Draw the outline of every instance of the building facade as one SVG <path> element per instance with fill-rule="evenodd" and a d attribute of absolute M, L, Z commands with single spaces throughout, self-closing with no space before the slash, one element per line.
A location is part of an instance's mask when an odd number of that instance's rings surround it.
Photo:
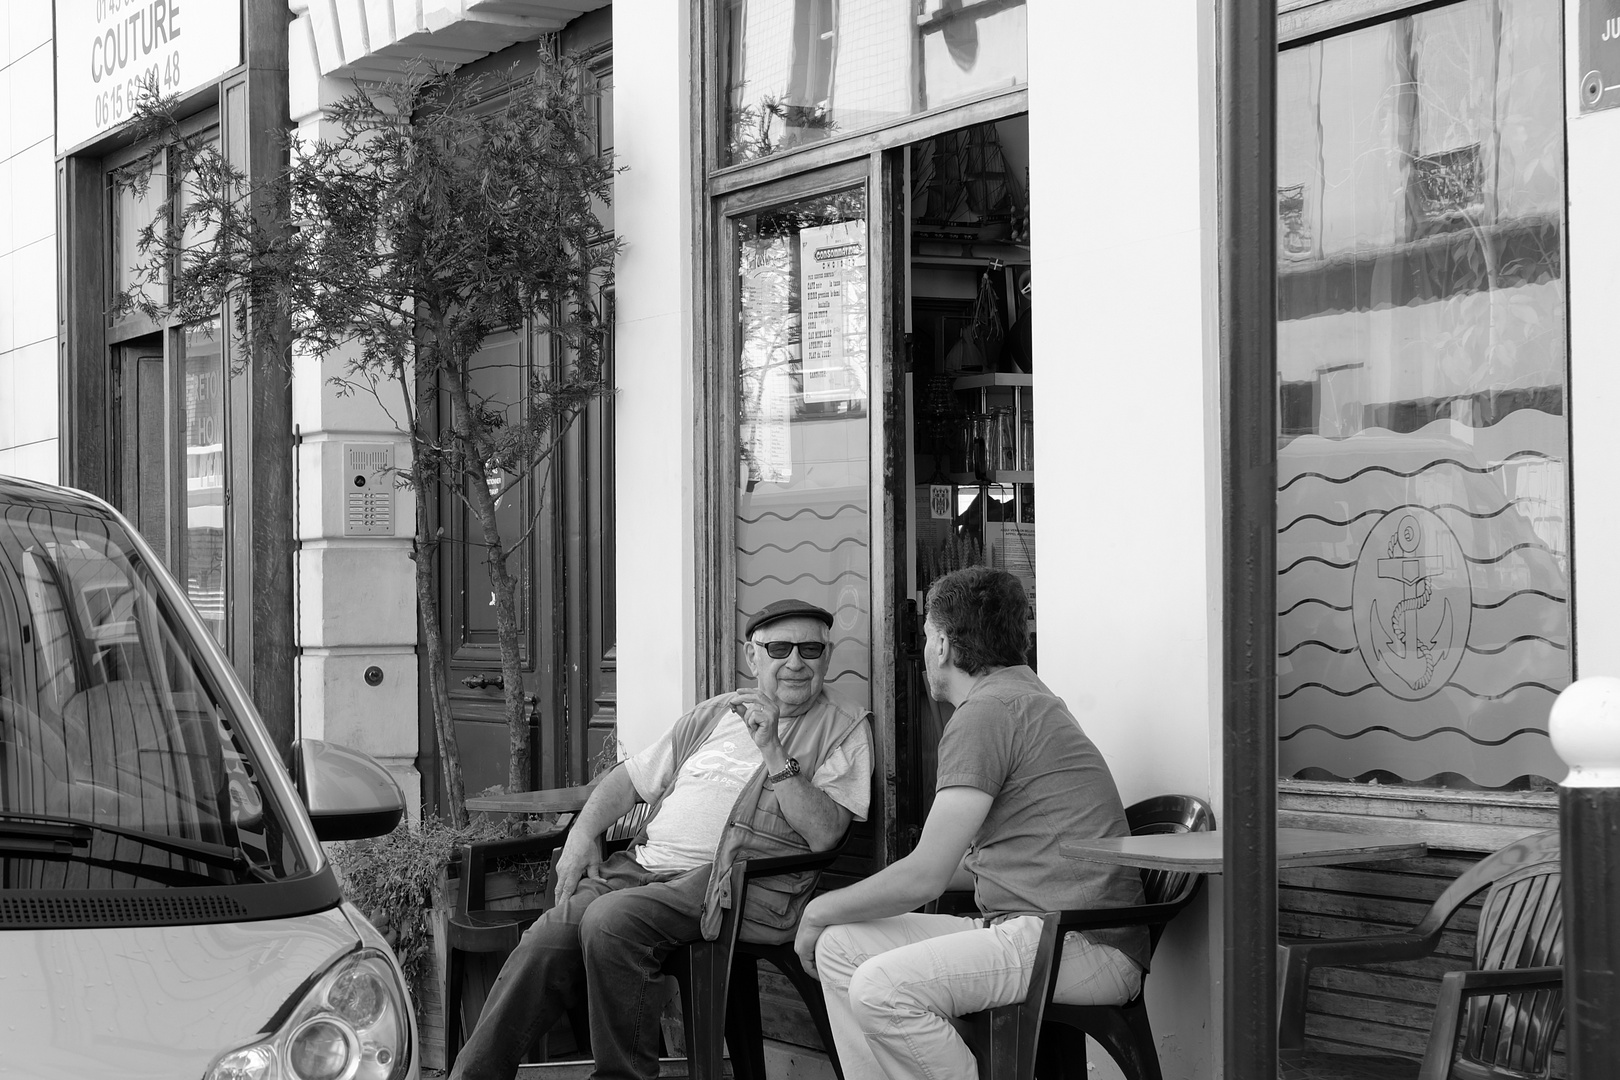
<path fill-rule="evenodd" d="M 586 479 L 559 495 L 530 560 L 529 668 L 542 784 L 584 778 L 594 760 L 647 745 L 689 704 L 738 680 L 742 620 L 772 598 L 806 594 L 836 611 L 832 686 L 875 712 L 882 797 L 860 852 L 870 865 L 905 853 L 925 812 L 941 714 L 918 689 L 919 607 L 929 579 L 963 562 L 989 561 L 1022 575 L 1036 596 L 1036 666 L 1107 756 L 1127 802 L 1170 790 L 1221 800 L 1221 482 L 1217 276 L 1219 127 L 1215 3 L 1062 4 L 1036 0 L 694 0 L 690 3 L 296 0 L 274 21 L 244 4 L 236 54 L 193 87 L 195 123 L 231 134 L 270 109 L 312 138 L 352 81 L 426 60 L 451 66 L 520 64 L 551 33 L 590 56 L 618 175 L 611 228 L 626 243 L 613 286 L 615 400 L 581 427 L 566 474 Z M 1551 699 L 1574 678 L 1620 668 L 1620 510 L 1610 491 L 1620 432 L 1605 416 L 1620 391 L 1603 314 L 1620 262 L 1602 195 L 1620 139 L 1602 27 L 1574 0 L 1281 0 L 1278 13 L 1278 719 L 1281 813 L 1296 824 L 1381 815 L 1463 859 L 1555 821 L 1560 765 L 1545 734 Z M 284 401 L 242 380 L 196 328 L 112 323 L 102 302 L 139 207 L 117 205 L 107 181 L 136 151 L 92 105 L 84 135 L 58 93 L 54 132 L 16 88 L 49 86 L 106 31 L 73 39 L 59 0 L 54 27 L 30 5 L 11 5 L 3 74 L 12 122 L 0 136 L 11 231 L 0 238 L 0 469 L 101 490 L 172 546 L 173 564 L 291 725 L 374 752 L 433 804 L 435 759 L 424 715 L 410 564 L 411 492 L 396 492 L 390 530 L 359 534 L 347 524 L 346 482 L 375 455 L 398 466 L 408 445 L 386 416 L 334 391 L 317 363 L 299 359 Z M 1148 991 L 1167 1076 L 1210 1077 L 1219 1071 L 1221 894 L 1218 879 L 1161 945 Z M 504 777 L 489 691 L 490 639 L 468 574 L 450 567 L 444 578 L 469 791 Z M 1411 1034 L 1396 1021 L 1367 1036 L 1350 1006 L 1319 1029 L 1402 1049 Z M 284 604 L 293 644 L 282 668 L 255 603 Z M 287 533 L 287 581 L 247 539 L 272 526 Z M 1313 892 L 1294 882 L 1285 921 L 1312 919 Z M 524 340 L 494 345 L 526 364 Z M 280 63 L 286 97 L 265 88 Z"/>

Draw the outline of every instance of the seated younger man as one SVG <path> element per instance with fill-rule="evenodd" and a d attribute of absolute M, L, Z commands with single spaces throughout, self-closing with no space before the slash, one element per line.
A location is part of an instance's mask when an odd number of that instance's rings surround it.
<path fill-rule="evenodd" d="M 1024 664 L 1029 611 L 1022 587 L 1006 572 L 978 566 L 939 578 L 928 591 L 924 654 L 930 695 L 956 707 L 939 744 L 936 794 L 916 850 L 868 879 L 811 900 L 800 922 L 795 951 L 822 982 L 845 1080 L 915 1077 L 930 1080 L 976 1080 L 975 1058 L 948 1019 L 1025 999 L 1044 911 L 1142 904 L 1143 897 L 1137 870 L 1061 858 L 1059 840 L 1128 834 L 1124 811 L 1110 770 L 1065 705 Z M 1122 1004 L 1138 991 L 1149 954 L 1147 931 L 1141 927 L 1067 934 L 1061 951 L 1055 999 L 1072 1004 Z M 949 887 L 974 889 L 981 918 L 912 913 Z"/>

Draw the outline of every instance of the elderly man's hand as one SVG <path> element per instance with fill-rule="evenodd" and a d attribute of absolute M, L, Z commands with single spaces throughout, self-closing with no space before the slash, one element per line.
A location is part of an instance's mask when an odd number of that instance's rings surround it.
<path fill-rule="evenodd" d="M 576 831 L 571 833 L 565 843 L 556 863 L 555 903 L 561 904 L 572 895 L 583 878 L 601 878 L 601 858 L 600 849 L 595 839 Z"/>
<path fill-rule="evenodd" d="M 780 749 L 779 727 L 780 723 L 780 705 L 773 697 L 755 688 L 747 688 L 736 691 L 732 696 L 730 708 L 741 716 L 755 744 L 763 753 Z"/>

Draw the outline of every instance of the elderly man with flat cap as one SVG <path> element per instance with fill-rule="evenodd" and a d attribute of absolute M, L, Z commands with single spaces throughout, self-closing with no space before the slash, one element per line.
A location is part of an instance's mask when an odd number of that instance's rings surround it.
<path fill-rule="evenodd" d="M 730 905 L 728 870 L 736 859 L 829 850 L 853 821 L 866 819 L 872 759 L 869 714 L 831 698 L 822 687 L 832 652 L 832 614 L 817 605 L 791 598 L 770 604 L 747 621 L 744 654 L 757 685 L 707 699 L 685 714 L 658 741 L 598 778 L 557 860 L 554 905 L 528 930 L 501 970 L 475 1030 L 458 1057 L 453 1075 L 460 1080 L 510 1080 L 533 1039 L 579 1001 L 588 1002 L 595 1078 L 650 1080 L 658 1075 L 657 1037 L 664 998 L 660 968 L 667 954 L 681 944 L 717 936 L 722 908 Z M 740 934 L 746 941 L 789 942 L 815 882 L 815 874 L 793 874 L 751 881 Z M 603 860 L 598 840 L 613 823 L 643 800 L 651 805 L 646 824 L 629 849 Z"/>

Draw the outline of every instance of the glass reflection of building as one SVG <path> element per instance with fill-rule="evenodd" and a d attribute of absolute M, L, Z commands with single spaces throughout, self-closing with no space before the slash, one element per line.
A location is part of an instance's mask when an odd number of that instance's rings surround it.
<path fill-rule="evenodd" d="M 1280 426 L 1278 497 L 1279 728 L 1281 772 L 1290 776 L 1489 788 L 1543 787 L 1562 772 L 1545 731 L 1551 700 L 1570 680 L 1563 144 L 1559 7 L 1550 0 L 1466 1 L 1286 49 L 1279 58 L 1278 203 Z"/>

